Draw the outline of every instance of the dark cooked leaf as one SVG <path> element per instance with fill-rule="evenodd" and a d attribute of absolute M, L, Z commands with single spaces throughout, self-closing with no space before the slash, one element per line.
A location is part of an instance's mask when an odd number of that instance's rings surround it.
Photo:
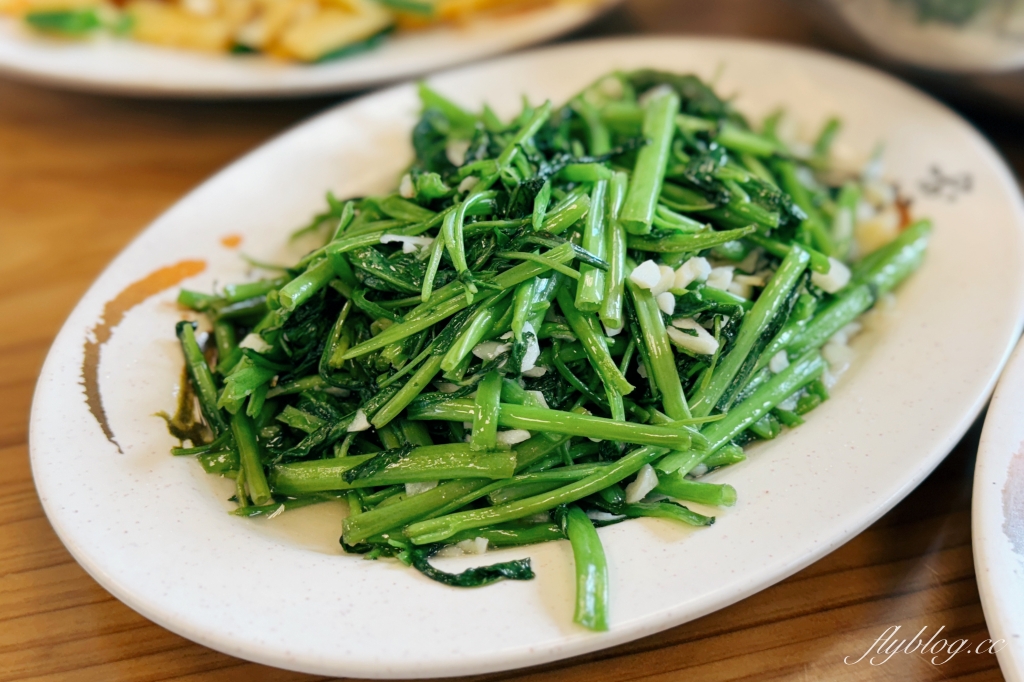
<path fill-rule="evenodd" d="M 791 196 L 761 179 L 753 176 L 747 181 L 740 184 L 749 195 L 751 200 L 772 212 L 776 212 L 797 222 L 808 219 L 806 213 L 794 203 Z"/>
<path fill-rule="evenodd" d="M 468 569 L 458 574 L 444 572 L 432 566 L 429 561 L 430 557 L 440 549 L 440 544 L 423 548 L 413 548 L 408 551 L 412 566 L 429 578 L 450 586 L 461 587 L 480 587 L 503 579 L 516 580 L 532 580 L 535 576 L 532 570 L 529 558 L 498 563 L 492 565 L 473 568 Z"/>
<path fill-rule="evenodd" d="M 310 374 L 318 364 L 332 327 L 340 309 L 340 302 L 337 295 L 331 290 L 325 288 L 297 308 L 283 324 L 280 337 L 280 344 L 290 358 L 290 368 L 280 373 L 278 383 L 284 383 Z"/>
<path fill-rule="evenodd" d="M 428 172 L 436 172 L 444 176 L 455 169 L 446 155 L 447 135 L 451 127 L 450 123 L 441 111 L 433 108 L 427 108 L 412 131 L 412 142 L 416 155 L 416 169 Z"/>
<path fill-rule="evenodd" d="M 570 403 L 575 391 L 561 375 L 554 368 L 550 368 L 542 377 L 536 378 L 524 377 L 525 389 L 541 391 L 549 408 L 558 410 L 563 409 Z"/>
<path fill-rule="evenodd" d="M 671 501 L 662 501 L 660 502 L 642 502 L 623 505 L 621 512 L 630 518 L 649 517 L 672 519 L 693 526 L 707 526 L 715 523 L 715 517 L 707 516 L 694 512 L 682 505 Z"/>
<path fill-rule="evenodd" d="M 426 264 L 417 260 L 409 254 L 400 254 L 406 258 L 398 257 L 390 260 L 374 247 L 364 247 L 350 251 L 349 256 L 357 278 L 366 287 L 382 291 L 393 292 L 420 293 Z"/>
<path fill-rule="evenodd" d="M 669 85 L 681 98 L 681 111 L 689 114 L 709 118 L 723 118 L 731 113 L 730 107 L 714 93 L 714 91 L 699 78 L 693 75 L 682 75 L 649 69 L 641 69 L 628 74 L 627 79 L 639 95 L 658 85 Z"/>
<path fill-rule="evenodd" d="M 401 447 L 382 451 L 370 459 L 346 471 L 343 476 L 346 482 L 351 483 L 361 479 L 369 477 L 381 472 L 387 467 L 407 457 L 414 449 L 413 444 L 407 444 Z"/>
<path fill-rule="evenodd" d="M 729 157 L 724 147 L 715 147 L 705 152 L 693 155 L 683 172 L 683 177 L 695 187 L 710 195 L 713 201 L 720 204 L 728 203 L 730 194 L 721 181 L 715 176 L 715 172 L 727 163 Z"/>
<path fill-rule="evenodd" d="M 447 353 L 458 337 L 464 327 L 477 310 L 479 306 L 470 306 L 459 312 L 450 319 L 438 336 L 431 352 L 432 355 L 443 355 Z"/>

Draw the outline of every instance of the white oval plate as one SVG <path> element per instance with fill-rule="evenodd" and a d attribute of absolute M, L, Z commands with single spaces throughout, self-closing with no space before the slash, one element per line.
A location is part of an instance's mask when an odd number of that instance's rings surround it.
<path fill-rule="evenodd" d="M 90 91 L 139 96 L 207 98 L 280 97 L 352 91 L 391 82 L 467 62 L 471 62 L 547 40 L 574 30 L 616 5 L 622 0 L 590 0 L 586 2 L 558 4 L 500 17 L 483 17 L 464 26 L 446 26 L 391 36 L 380 46 L 365 53 L 321 64 L 300 64 L 259 56 L 212 54 L 167 48 L 126 40 L 101 37 L 84 41 L 58 41 L 31 32 L 16 19 L 0 15 L 0 72 L 45 84 Z"/>
<path fill-rule="evenodd" d="M 601 529 L 612 572 L 611 630 L 597 635 L 574 625 L 572 553 L 565 542 L 488 554 L 487 562 L 530 555 L 538 578 L 472 590 L 449 589 L 401 566 L 341 555 L 337 544 L 343 507 L 312 507 L 256 523 L 228 515 L 229 482 L 204 475 L 196 462 L 166 454 L 173 442 L 153 412 L 171 408 L 182 365 L 174 335 L 176 278 L 190 267 L 157 269 L 200 258 L 206 267 L 183 283 L 202 290 L 246 276 L 236 252 L 221 247 L 220 238 L 235 231 L 244 235 L 243 250 L 257 257 L 282 259 L 286 232 L 322 208 L 325 189 L 345 197 L 392 187 L 411 154 L 408 137 L 417 112 L 415 89 L 407 84 L 332 109 L 258 149 L 205 183 L 154 223 L 113 262 L 78 305 L 56 340 L 38 384 L 31 426 L 32 463 L 38 491 L 54 527 L 77 559 L 100 583 L 137 611 L 175 632 L 227 653 L 277 666 L 324 674 L 376 677 L 463 675 L 543 663 L 635 639 L 719 609 L 771 585 L 830 552 L 874 521 L 918 484 L 950 450 L 981 409 L 1020 329 L 1024 298 L 1024 211 L 1012 176 L 982 136 L 945 107 L 890 77 L 837 58 L 785 47 L 727 40 L 652 39 L 583 43 L 534 52 L 437 76 L 431 84 L 469 107 L 488 101 L 507 116 L 518 109 L 521 95 L 561 102 L 606 70 L 650 66 L 719 76 L 718 90 L 736 94 L 738 109 L 758 117 L 782 104 L 814 129 L 829 115 L 842 113 L 847 123 L 839 143 L 843 149 L 869 150 L 884 141 L 889 173 L 915 201 L 916 213 L 934 218 L 934 238 L 925 266 L 898 291 L 895 306 L 855 343 L 861 355 L 828 400 L 799 428 L 759 448 L 747 462 L 709 477 L 735 485 L 741 500 L 708 529 L 689 530 L 662 520 L 644 519 Z M 106 439 L 82 392 L 83 363 L 98 390 L 112 435 L 124 453 Z M 933 167 L 957 181 L 930 195 Z M 106 337 L 95 372 L 88 367 Z"/>
<path fill-rule="evenodd" d="M 972 534 L 976 576 L 990 639 L 1003 641 L 997 644 L 997 656 L 1004 676 L 1008 682 L 1024 682 L 1024 342 L 1020 342 L 1001 377 L 986 416 L 976 463 L 972 505 Z"/>

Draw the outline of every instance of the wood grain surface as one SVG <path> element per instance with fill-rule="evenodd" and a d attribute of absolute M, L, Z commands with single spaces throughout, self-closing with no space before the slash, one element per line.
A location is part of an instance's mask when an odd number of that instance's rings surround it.
<path fill-rule="evenodd" d="M 27 427 L 33 386 L 47 350 L 62 321 L 98 273 L 133 236 L 183 194 L 226 163 L 290 125 L 334 103 L 330 98 L 280 102 L 201 103 L 140 101 L 58 92 L 0 79 L 0 406 L 0 680 L 303 680 L 315 678 L 248 663 L 199 646 L 146 621 L 98 586 L 69 556 L 47 522 L 33 488 L 28 458 Z M 961 653 L 940 666 L 919 655 L 898 655 L 881 665 L 843 663 L 858 658 L 889 625 L 914 633 L 923 627 L 978 644 L 988 637 L 974 579 L 970 531 L 970 492 L 978 432 L 977 424 L 933 475 L 884 518 L 831 555 L 777 585 L 715 614 L 628 645 L 543 667 L 474 678 L 488 680 L 621 682 L 632 680 L 1001 680 L 994 655 Z M 575 37 L 647 32 L 742 35 L 835 49 L 837 42 L 821 33 L 805 0 L 633 0 Z M 1024 136 L 1012 123 L 988 112 L 970 112 L 1015 167 L 1024 166 Z"/>

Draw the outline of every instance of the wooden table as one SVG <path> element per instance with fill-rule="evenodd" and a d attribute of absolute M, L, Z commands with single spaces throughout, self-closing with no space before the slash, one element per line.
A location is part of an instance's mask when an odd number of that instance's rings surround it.
<path fill-rule="evenodd" d="M 182 195 L 220 167 L 295 122 L 333 103 L 331 99 L 262 103 L 195 103 L 140 101 L 56 92 L 0 79 L 0 406 L 0 680 L 293 680 L 314 678 L 252 664 L 206 649 L 154 625 L 120 603 L 88 577 L 62 546 L 45 518 L 32 485 L 27 448 L 27 424 L 33 387 L 48 346 L 71 308 L 97 274 L 135 234 Z M 961 654 L 941 667 L 914 655 L 899 655 L 880 666 L 844 664 L 844 657 L 858 658 L 890 624 L 915 632 L 924 625 L 977 643 L 988 637 L 974 579 L 970 531 L 970 500 L 973 466 L 980 426 L 976 426 L 932 476 L 882 520 L 829 556 L 770 589 L 715 614 L 628 645 L 545 667 L 479 678 L 546 680 L 769 680 L 1001 680 L 994 655 Z M 821 46 L 826 42 L 795 0 L 633 0 L 581 34 L 602 35 L 650 31 L 744 35 Z M 977 119 L 1014 165 L 1024 165 L 1024 138 L 1007 122 L 980 112 Z"/>

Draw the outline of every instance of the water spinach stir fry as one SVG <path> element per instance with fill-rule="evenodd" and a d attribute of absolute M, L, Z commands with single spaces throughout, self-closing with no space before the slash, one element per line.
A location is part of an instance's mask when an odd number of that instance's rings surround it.
<path fill-rule="evenodd" d="M 195 455 L 208 472 L 234 478 L 239 516 L 269 515 L 335 498 L 347 501 L 341 546 L 370 558 L 393 557 L 445 584 L 466 587 L 533 577 L 528 558 L 449 574 L 431 565 L 430 558 L 568 538 L 576 561 L 576 621 L 590 629 L 607 629 L 609 574 L 597 527 L 637 517 L 656 517 L 691 526 L 709 526 L 715 519 L 695 510 L 734 505 L 734 487 L 698 480 L 706 473 L 744 460 L 744 445 L 794 427 L 829 395 L 829 387 L 850 360 L 846 340 L 859 326 L 856 320 L 920 265 L 931 229 L 928 221 L 910 222 L 894 191 L 871 174 L 840 173 L 828 163 L 838 121 L 830 121 L 813 144 L 784 143 L 778 114 L 756 129 L 696 77 L 645 70 L 608 74 L 564 105 L 525 103 L 516 119 L 504 122 L 488 106 L 473 114 L 421 84 L 423 112 L 411 135 L 416 158 L 393 194 L 340 201 L 329 195 L 327 209 L 299 232 L 322 234 L 324 243 L 277 277 L 228 286 L 215 295 L 182 290 L 179 303 L 206 316 L 213 331 L 203 335 L 190 320 L 177 324 L 191 394 L 170 426 L 193 447 L 174 449 L 177 455 Z M 203 420 L 189 424 L 193 394 Z"/>

